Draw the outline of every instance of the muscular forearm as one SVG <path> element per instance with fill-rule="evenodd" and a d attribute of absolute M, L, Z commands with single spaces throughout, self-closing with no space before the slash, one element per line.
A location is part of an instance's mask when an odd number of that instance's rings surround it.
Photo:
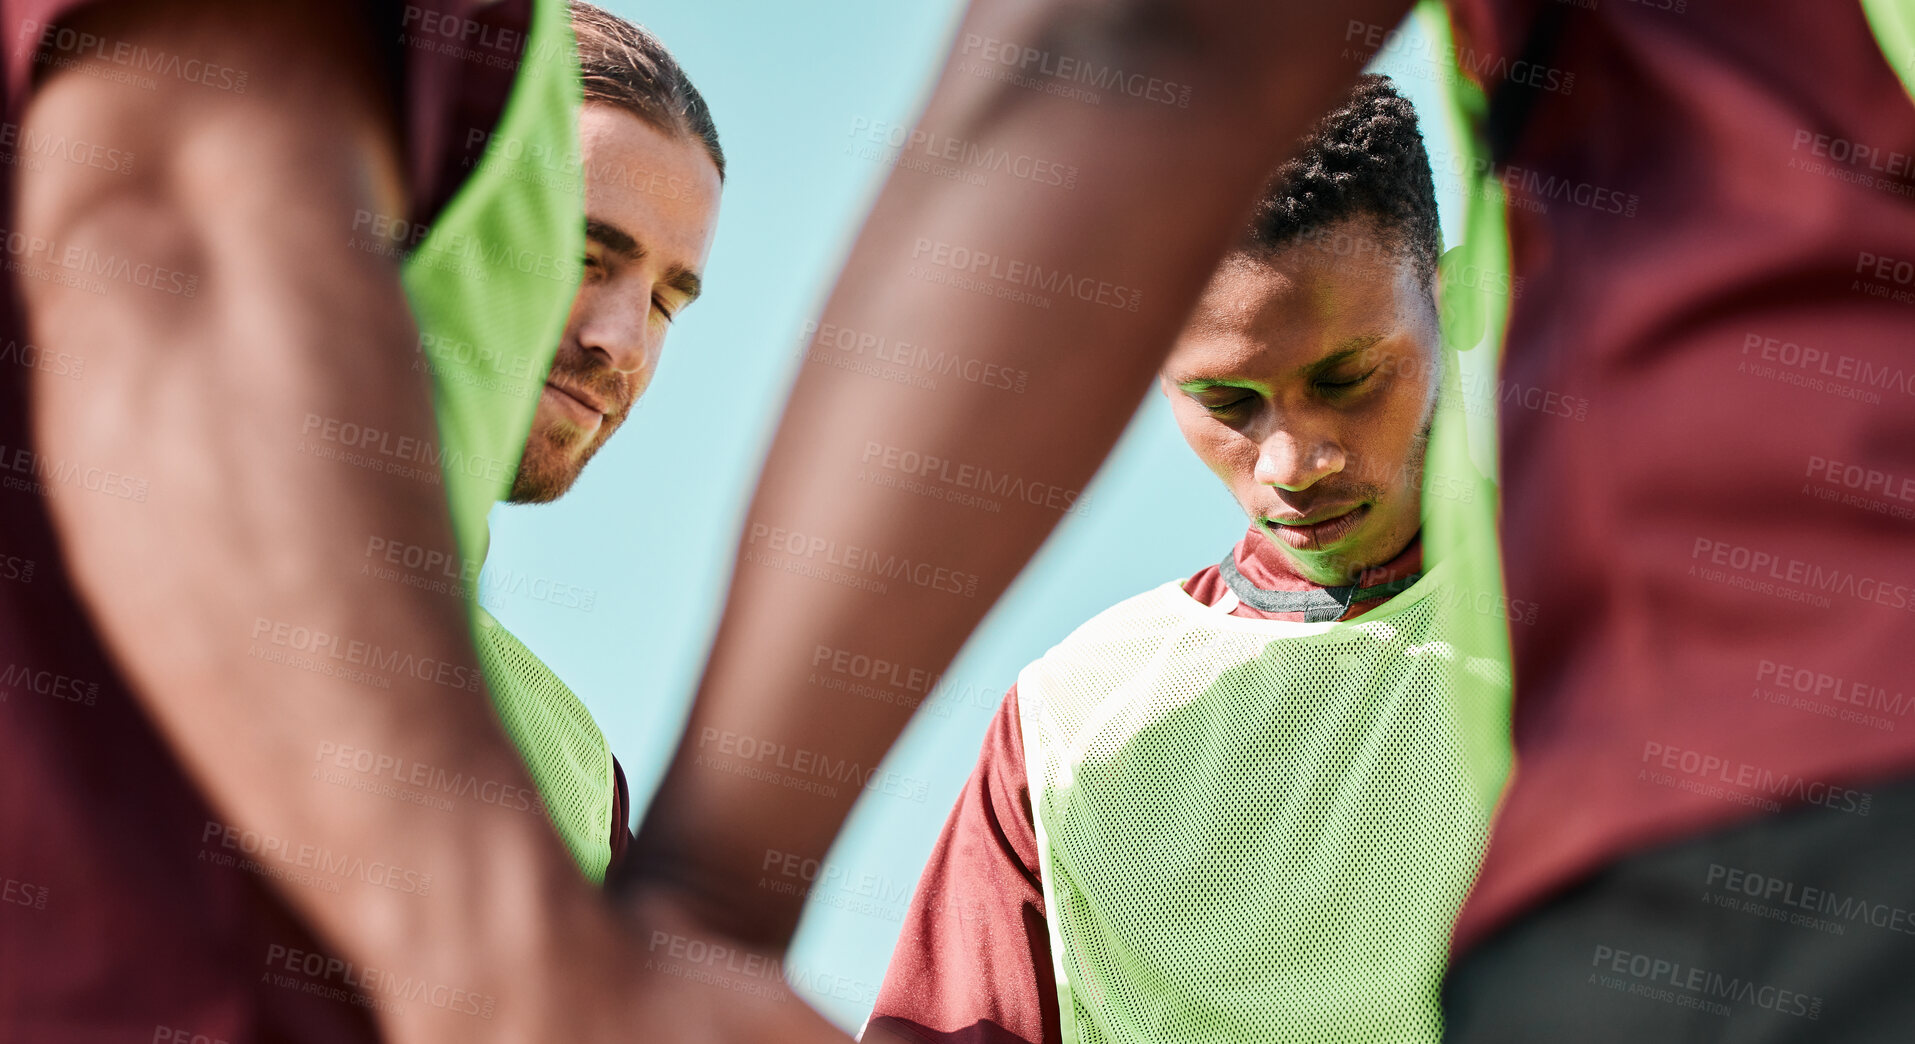
<path fill-rule="evenodd" d="M 769 785 L 738 769 L 764 749 L 799 752 L 871 770 L 910 714 L 900 702 L 847 700 L 817 683 L 816 667 L 845 652 L 937 674 L 1060 518 L 1059 504 L 1082 490 L 1120 432 L 1270 167 L 1361 69 L 1345 42 L 1351 20 L 1394 22 L 1408 6 L 1401 0 L 1298 4 L 1188 0 L 1153 3 L 976 4 L 919 128 L 962 153 L 1031 157 L 1075 174 L 1074 187 L 996 174 L 982 187 L 901 164 L 886 186 L 825 310 L 810 355 L 830 357 L 845 345 L 914 345 L 989 374 L 1013 373 L 1013 386 L 945 371 L 932 388 L 815 362 L 800 375 L 747 520 L 746 544 L 690 729 L 640 838 L 638 866 L 669 873 L 741 931 L 774 943 L 789 935 L 802 900 L 750 887 L 767 849 L 820 858 L 860 788 Z M 1057 497 L 996 496 L 996 513 L 902 490 L 915 475 L 886 466 L 909 459 L 944 461 L 931 485 L 960 472 L 1008 489 L 1060 491 Z M 1095 83 L 1095 104 L 1069 91 Z"/>
<path fill-rule="evenodd" d="M 85 382 L 40 378 L 33 390 L 35 450 L 46 458 L 135 479 L 142 496 L 60 495 L 50 503 L 70 572 L 110 652 L 226 828 L 262 835 L 292 849 L 386 867 L 413 887 L 349 879 L 337 891 L 278 879 L 283 894 L 356 967 L 380 969 L 485 1000 L 485 1020 L 423 1002 L 394 1004 L 385 1017 L 399 1040 L 537 1039 L 557 957 L 612 946 L 611 922 L 552 835 L 521 764 L 491 715 L 458 599 L 366 576 L 369 540 L 451 550 L 453 539 L 430 453 L 405 477 L 358 465 L 345 426 L 432 441 L 434 423 L 394 260 L 348 246 L 357 213 L 403 213 L 402 174 L 378 73 L 352 25 L 303 5 L 170 4 L 86 23 L 101 38 L 253 72 L 245 95 L 162 77 L 148 91 L 120 85 L 83 61 L 48 78 L 25 113 L 23 133 L 114 144 L 141 159 L 134 176 L 88 168 L 20 170 L 18 231 L 64 257 L 115 259 L 180 278 L 114 281 L 115 264 L 103 266 L 104 292 L 29 277 L 20 280 L 37 344 L 87 359 Z M 451 812 L 326 784 L 318 778 L 342 749 L 474 781 L 484 793 L 519 795 L 512 802 L 457 798 Z"/>

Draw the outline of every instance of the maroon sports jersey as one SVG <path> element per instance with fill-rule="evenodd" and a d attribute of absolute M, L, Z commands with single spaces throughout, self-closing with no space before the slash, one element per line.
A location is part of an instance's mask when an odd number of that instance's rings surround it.
<path fill-rule="evenodd" d="M 1816 804 L 1865 818 L 1872 786 L 1915 770 L 1915 717 L 1909 716 L 1909 650 L 1915 647 L 1915 108 L 1853 0 L 1808 4 L 1771 0 L 1453 0 L 1461 56 L 1488 88 L 1495 177 L 1508 189 L 1512 263 L 1523 288 L 1513 301 L 1500 391 L 1504 558 L 1509 598 L 1537 606 L 1532 623 L 1513 623 L 1516 765 L 1477 886 L 1458 924 L 1458 950 L 1621 855 L 1781 809 Z M 1587 407 L 1568 416 L 1545 405 L 1568 398 Z"/>
<path fill-rule="evenodd" d="M 0 658 L 0 1036 L 11 1041 L 343 1041 L 373 1039 L 361 985 L 372 970 L 337 967 L 313 956 L 324 950 L 244 859 L 260 853 L 205 805 L 103 651 L 64 571 L 46 510 L 47 496 L 143 495 L 136 478 L 98 476 L 37 455 L 28 423 L 28 385 L 37 370 L 83 380 L 85 361 L 28 345 L 15 276 L 9 274 L 0 305 Z M 528 28 L 527 0 L 365 2 L 366 31 L 383 54 L 394 111 L 400 114 L 413 220 L 428 221 L 458 188 L 474 144 L 492 127 L 511 87 L 512 64 L 475 61 L 428 38 L 429 26 L 484 24 L 496 41 Z M 141 90 L 142 78 L 187 77 L 211 90 L 237 90 L 271 70 L 238 70 L 82 35 L 58 24 L 86 5 L 80 0 L 6 0 L 0 8 L 0 69 L 5 115 L 0 130 L 0 193 L 11 228 L 14 171 L 27 163 L 140 163 L 108 143 L 27 139 L 18 126 L 37 73 L 83 56 L 105 57 L 128 90 Z"/>

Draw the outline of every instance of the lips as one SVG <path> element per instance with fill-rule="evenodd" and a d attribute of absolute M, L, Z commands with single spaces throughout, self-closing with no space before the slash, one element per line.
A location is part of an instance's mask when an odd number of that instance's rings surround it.
<path fill-rule="evenodd" d="M 587 410 L 603 415 L 608 411 L 602 399 L 589 392 L 571 385 L 548 380 L 547 387 L 554 390 L 578 403 Z"/>
<path fill-rule="evenodd" d="M 596 397 L 584 392 L 548 380 L 542 393 L 542 399 L 572 424 L 589 436 L 597 432 L 606 419 Z"/>
<path fill-rule="evenodd" d="M 1268 530 L 1279 540 L 1291 547 L 1300 550 L 1325 550 L 1350 535 L 1368 516 L 1371 507 L 1365 502 L 1322 510 L 1308 515 L 1297 516 L 1294 520 L 1265 515 L 1265 520 L 1269 523 Z"/>

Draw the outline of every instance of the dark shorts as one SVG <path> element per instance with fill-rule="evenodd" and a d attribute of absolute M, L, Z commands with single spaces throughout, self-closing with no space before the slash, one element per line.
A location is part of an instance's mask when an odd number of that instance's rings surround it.
<path fill-rule="evenodd" d="M 1729 1044 L 1904 1044 L 1915 1039 L 1915 779 L 1857 788 L 1871 796 L 1865 810 L 1802 807 L 1627 858 L 1514 923 L 1461 958 L 1445 986 L 1449 1044 L 1685 1044 L 1690 1041 Z"/>

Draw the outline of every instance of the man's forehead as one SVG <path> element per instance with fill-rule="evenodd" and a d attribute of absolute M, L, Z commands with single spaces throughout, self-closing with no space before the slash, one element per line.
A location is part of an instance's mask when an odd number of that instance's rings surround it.
<path fill-rule="evenodd" d="M 675 265 L 694 272 L 701 267 L 714 229 L 721 184 L 715 166 L 701 143 L 691 136 L 663 132 L 624 110 L 602 103 L 588 103 L 581 109 L 580 124 L 588 218 L 592 223 L 618 231 L 664 265 Z M 622 247 L 598 236 L 606 246 Z"/>
<path fill-rule="evenodd" d="M 1267 380 L 1335 363 L 1340 357 L 1360 354 L 1394 332 L 1401 324 L 1396 282 L 1388 266 L 1366 273 L 1368 278 L 1314 279 L 1307 273 L 1287 272 L 1254 260 L 1232 260 L 1219 267 L 1166 363 L 1165 374 L 1178 384 L 1193 380 L 1225 380 L 1237 375 Z"/>
<path fill-rule="evenodd" d="M 1197 335 L 1185 339 L 1167 361 L 1163 374 L 1175 384 L 1193 390 L 1216 385 L 1262 385 L 1288 377 L 1302 377 L 1318 371 L 1333 369 L 1344 362 L 1362 362 L 1371 350 L 1388 339 L 1396 331 L 1380 329 L 1331 338 L 1300 338 L 1283 343 L 1240 334 Z"/>

